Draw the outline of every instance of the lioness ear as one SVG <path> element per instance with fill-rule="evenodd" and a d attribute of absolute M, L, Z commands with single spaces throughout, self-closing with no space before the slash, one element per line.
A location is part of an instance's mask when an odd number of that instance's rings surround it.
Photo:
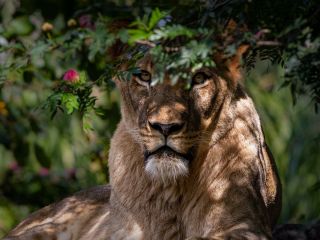
<path fill-rule="evenodd" d="M 242 80 L 244 75 L 242 65 L 243 59 L 249 49 L 249 45 L 245 44 L 243 44 L 238 47 L 235 54 L 234 55 L 230 57 L 226 57 L 223 53 L 217 53 L 214 58 L 214 60 L 217 66 L 222 72 L 223 76 L 230 80 L 233 86 L 237 86 L 238 82 Z"/>
<path fill-rule="evenodd" d="M 227 66 L 229 73 L 230 77 L 233 81 L 238 82 L 243 79 L 244 73 L 244 69 L 242 68 L 243 64 L 242 65 L 244 58 L 246 52 L 247 54 L 248 48 L 249 50 L 249 45 L 240 45 L 237 50 L 235 55 L 233 56 L 228 60 L 227 61 Z"/>

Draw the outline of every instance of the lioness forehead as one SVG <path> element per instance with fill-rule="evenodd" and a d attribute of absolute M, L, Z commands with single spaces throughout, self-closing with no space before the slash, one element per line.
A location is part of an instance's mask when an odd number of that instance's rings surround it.
<path fill-rule="evenodd" d="M 154 64 L 152 56 L 150 54 L 146 54 L 143 58 L 139 59 L 136 63 L 136 67 L 137 67 L 144 70 L 148 71 L 152 73 L 153 72 Z"/>

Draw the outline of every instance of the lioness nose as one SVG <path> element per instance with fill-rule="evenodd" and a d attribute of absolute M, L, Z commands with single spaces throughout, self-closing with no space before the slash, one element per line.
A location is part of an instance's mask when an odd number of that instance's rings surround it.
<path fill-rule="evenodd" d="M 151 122 L 149 121 L 150 126 L 154 129 L 158 131 L 165 136 L 167 136 L 175 132 L 176 132 L 180 131 L 183 127 L 184 124 L 182 123 L 176 123 L 164 124 L 157 122 Z"/>

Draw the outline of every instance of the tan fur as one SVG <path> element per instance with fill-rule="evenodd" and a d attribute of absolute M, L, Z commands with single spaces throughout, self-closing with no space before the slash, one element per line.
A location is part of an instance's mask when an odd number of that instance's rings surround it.
<path fill-rule="evenodd" d="M 188 91 L 166 83 L 152 87 L 146 86 L 134 77 L 129 81 L 115 80 L 122 95 L 122 119 L 112 139 L 109 159 L 110 181 L 111 187 L 103 186 L 70 197 L 56 204 L 45 208 L 32 215 L 14 229 L 5 239 L 60 239 L 96 239 L 169 240 L 198 239 L 271 239 L 271 231 L 279 215 L 281 204 L 280 185 L 274 161 L 265 143 L 258 115 L 251 100 L 234 80 L 226 79 L 222 69 L 202 69 L 210 75 L 210 79 Z M 176 129 L 166 136 L 159 129 L 160 124 L 174 124 Z M 140 68 L 152 72 L 152 62 L 149 57 L 139 63 Z M 174 151 L 156 151 L 165 145 Z"/>

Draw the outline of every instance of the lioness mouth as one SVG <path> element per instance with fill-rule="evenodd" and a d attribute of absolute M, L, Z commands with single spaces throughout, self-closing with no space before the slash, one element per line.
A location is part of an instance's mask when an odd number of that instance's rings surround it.
<path fill-rule="evenodd" d="M 183 176 L 187 176 L 189 172 L 189 160 L 191 160 L 191 154 L 183 154 L 178 152 L 167 146 L 162 146 L 162 147 L 152 152 L 145 152 L 145 169 L 148 174 L 154 179 L 160 180 L 163 182 L 175 182 L 178 178 Z"/>
<path fill-rule="evenodd" d="M 190 153 L 186 154 L 183 154 L 178 152 L 167 146 L 163 146 L 152 152 L 145 151 L 145 159 L 146 163 L 148 161 L 150 157 L 157 155 L 160 158 L 171 158 L 173 157 L 178 158 L 176 157 L 181 158 L 182 161 L 190 161 L 191 159 L 191 155 Z"/>

